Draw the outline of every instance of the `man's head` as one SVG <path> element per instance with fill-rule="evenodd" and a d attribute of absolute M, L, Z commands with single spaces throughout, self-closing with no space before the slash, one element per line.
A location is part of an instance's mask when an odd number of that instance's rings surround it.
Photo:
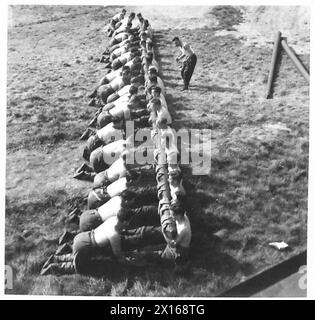
<path fill-rule="evenodd" d="M 146 48 L 146 41 L 145 40 L 141 40 L 140 43 L 141 47 Z"/>
<path fill-rule="evenodd" d="M 153 86 L 151 89 L 151 93 L 152 97 L 157 98 L 159 98 L 161 93 L 161 88 L 158 86 Z"/>
<path fill-rule="evenodd" d="M 141 64 L 141 57 L 140 56 L 136 56 L 135 58 L 134 56 L 133 63 L 134 64 Z"/>
<path fill-rule="evenodd" d="M 155 75 L 151 75 L 153 76 L 149 76 L 149 80 L 151 85 L 149 89 L 150 94 L 151 93 L 152 87 L 157 85 L 157 76 Z"/>
<path fill-rule="evenodd" d="M 115 59 L 112 63 L 112 64 L 111 66 L 113 70 L 118 70 L 116 69 L 120 68 L 121 64 L 119 60 L 120 59 Z"/>
<path fill-rule="evenodd" d="M 159 129 L 167 129 L 168 127 L 167 123 L 167 119 L 164 117 L 160 115 L 157 119 L 156 124 Z"/>
<path fill-rule="evenodd" d="M 137 87 L 139 87 L 141 84 L 138 79 L 139 78 L 135 77 L 133 78 L 132 78 L 130 82 L 132 86 L 133 85 Z"/>
<path fill-rule="evenodd" d="M 135 13 L 133 12 L 131 12 L 129 16 L 129 20 L 131 20 L 132 21 L 135 17 Z"/>
<path fill-rule="evenodd" d="M 126 10 L 124 9 L 123 8 L 120 14 L 120 19 L 122 20 L 124 17 L 126 13 Z"/>
<path fill-rule="evenodd" d="M 128 103 L 128 107 L 131 109 L 137 109 L 139 108 L 141 103 L 141 99 L 136 95 L 134 95 L 129 99 Z"/>
<path fill-rule="evenodd" d="M 158 72 L 155 66 L 150 66 L 148 70 L 149 77 L 156 76 L 158 75 Z"/>
<path fill-rule="evenodd" d="M 148 52 L 145 57 L 146 58 L 146 62 L 149 64 L 151 64 L 153 60 L 153 53 L 152 52 Z"/>
<path fill-rule="evenodd" d="M 172 38 L 174 39 L 172 40 L 176 47 L 177 47 L 181 46 L 181 42 L 179 38 L 180 37 L 175 36 L 177 37 Z"/>
<path fill-rule="evenodd" d="M 130 66 L 130 70 L 131 72 L 133 77 L 137 76 L 140 72 L 141 68 L 141 64 L 139 63 L 135 63 L 137 64 L 132 64 L 131 68 Z"/>
<path fill-rule="evenodd" d="M 186 211 L 184 207 L 184 204 L 180 201 L 176 200 L 171 203 L 170 210 L 174 215 L 175 219 L 178 217 L 183 217 Z"/>
<path fill-rule="evenodd" d="M 125 83 L 129 83 L 131 79 L 131 74 L 130 69 L 128 70 L 123 70 L 122 73 L 122 78 L 124 82 Z"/>
<path fill-rule="evenodd" d="M 132 95 L 136 95 L 138 92 L 138 87 L 133 85 L 131 85 L 129 89 L 129 94 Z"/>
<path fill-rule="evenodd" d="M 138 88 L 138 95 L 141 99 L 145 99 L 145 87 L 142 85 L 141 84 Z"/>
<path fill-rule="evenodd" d="M 173 223 L 169 223 L 164 226 L 163 229 L 163 233 L 166 238 L 167 241 L 174 240 L 176 239 L 177 235 L 177 231 L 175 221 Z"/>
<path fill-rule="evenodd" d="M 144 31 L 143 30 L 140 34 L 140 39 L 145 40 L 145 42 L 148 38 L 148 36 L 146 32 Z"/>
<path fill-rule="evenodd" d="M 130 71 L 130 67 L 128 66 L 123 66 L 122 68 L 122 72 L 126 71 Z"/>
<path fill-rule="evenodd" d="M 148 50 L 152 50 L 153 48 L 153 41 L 151 39 L 147 39 L 146 44 Z"/>
<path fill-rule="evenodd" d="M 173 170 L 175 171 L 169 172 L 169 180 L 170 184 L 179 184 L 183 177 L 182 172 L 178 170 Z"/>
<path fill-rule="evenodd" d="M 131 52 L 131 56 L 134 57 L 139 56 L 140 55 L 140 51 L 136 48 L 132 48 L 130 52 Z"/>

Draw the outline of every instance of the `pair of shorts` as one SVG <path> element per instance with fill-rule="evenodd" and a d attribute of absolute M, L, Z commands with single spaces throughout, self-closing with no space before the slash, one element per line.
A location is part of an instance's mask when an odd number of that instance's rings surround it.
<path fill-rule="evenodd" d="M 100 255 L 103 257 L 113 257 L 113 254 L 110 245 L 103 247 L 98 247 L 95 242 L 94 235 L 94 231 L 83 232 L 78 234 L 74 239 L 73 245 L 74 265 L 76 272 L 80 274 L 91 274 L 95 271 L 95 267 L 93 264 L 93 258 Z"/>
<path fill-rule="evenodd" d="M 93 189 L 99 188 L 106 187 L 110 184 L 111 184 L 111 182 L 108 178 L 107 171 L 107 169 L 96 174 L 95 178 L 94 176 Z"/>
<path fill-rule="evenodd" d="M 97 209 L 92 209 L 94 210 L 88 210 L 82 213 L 82 214 L 80 217 L 80 224 L 79 222 L 81 232 L 90 231 L 98 227 L 103 222 L 101 217 L 99 214 Z"/>
<path fill-rule="evenodd" d="M 87 201 L 87 206 L 89 210 L 98 208 L 99 207 L 103 204 L 105 203 L 111 198 L 107 192 L 102 188 L 96 188 L 98 189 L 91 190 L 89 193 Z"/>

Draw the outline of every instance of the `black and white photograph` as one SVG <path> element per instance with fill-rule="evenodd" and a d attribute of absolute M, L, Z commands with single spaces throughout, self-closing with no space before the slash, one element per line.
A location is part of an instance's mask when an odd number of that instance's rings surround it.
<path fill-rule="evenodd" d="M 311 5 L 237 5 L 212 2 L 208 4 L 136 3 L 128 4 L 103 1 L 95 4 L 43 3 L 38 4 L 6 3 L 7 21 L 2 21 L 6 35 L 4 94 L 4 132 L 6 139 L 3 144 L 4 180 L 4 294 L 8 300 L 12 296 L 136 298 L 307 298 L 307 259 L 309 204 L 309 168 Z"/>

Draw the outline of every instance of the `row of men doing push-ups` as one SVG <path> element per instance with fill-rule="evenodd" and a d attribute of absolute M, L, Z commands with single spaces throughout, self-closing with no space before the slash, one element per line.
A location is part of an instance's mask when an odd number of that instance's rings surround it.
<path fill-rule="evenodd" d="M 88 104 L 100 107 L 81 138 L 88 140 L 82 156 L 86 161 L 76 171 L 74 178 L 92 182 L 93 186 L 87 198 L 87 210 L 83 212 L 77 209 L 70 213 L 68 220 L 79 224 L 80 233 L 65 232 L 58 243 L 62 246 L 47 260 L 42 269 L 41 274 L 58 273 L 93 273 L 92 261 L 96 257 L 109 257 L 115 262 L 125 265 L 136 265 L 148 263 L 148 256 L 155 261 L 169 261 L 179 263 L 187 261 L 191 237 L 191 227 L 183 202 L 185 193 L 182 174 L 177 162 L 178 154 L 171 126 L 172 121 L 165 98 L 165 87 L 159 75 L 159 66 L 155 59 L 153 44 L 153 33 L 148 21 L 143 19 L 141 13 L 137 15 L 139 22 L 134 29 L 131 24 L 136 16 L 132 12 L 126 19 L 124 10 L 111 20 L 107 33 L 112 38 L 108 48 L 104 53 L 107 72 L 98 85 L 89 96 L 93 100 Z M 133 121 L 134 127 L 141 130 L 153 125 L 150 135 L 153 141 L 159 140 L 159 147 L 144 147 L 140 144 L 136 144 L 134 135 L 126 136 L 126 123 Z M 158 160 L 160 149 L 165 150 L 168 173 L 168 181 L 163 180 L 162 175 L 157 174 L 157 185 L 150 186 L 155 167 L 158 174 L 160 164 Z M 168 208 L 175 220 L 176 229 L 169 228 L 161 223 L 161 212 L 168 201 L 172 200 Z M 138 153 L 142 153 L 152 159 L 152 163 L 141 165 L 134 161 L 127 161 Z M 164 199 L 167 187 L 170 192 L 170 199 Z M 152 247 L 159 250 L 152 249 L 148 252 L 144 249 Z"/>

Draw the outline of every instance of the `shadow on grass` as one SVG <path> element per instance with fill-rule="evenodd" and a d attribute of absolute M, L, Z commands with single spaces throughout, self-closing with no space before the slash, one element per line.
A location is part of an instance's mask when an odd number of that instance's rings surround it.
<path fill-rule="evenodd" d="M 190 85 L 189 88 L 191 90 L 200 90 L 198 89 L 208 90 L 214 92 L 227 92 L 236 93 L 240 93 L 240 89 L 227 87 L 222 87 L 215 85 L 210 85 L 212 86 L 207 85 L 203 85 L 197 84 L 199 85 Z"/>

